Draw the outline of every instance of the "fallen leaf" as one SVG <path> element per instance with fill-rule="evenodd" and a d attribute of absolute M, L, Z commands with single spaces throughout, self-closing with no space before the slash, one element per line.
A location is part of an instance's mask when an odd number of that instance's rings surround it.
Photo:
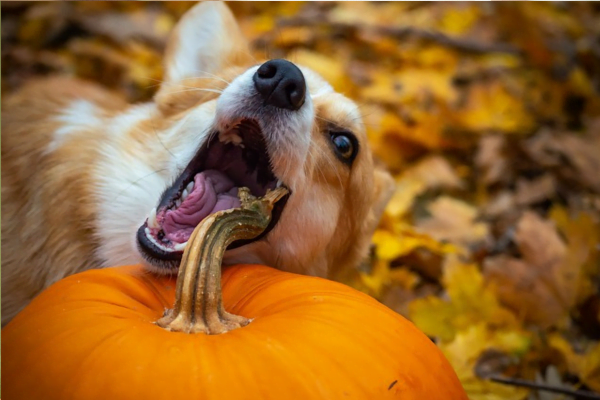
<path fill-rule="evenodd" d="M 585 384 L 595 391 L 600 391 L 600 343 L 588 343 L 586 351 L 581 354 L 574 351 L 572 345 L 564 338 L 555 332 L 549 336 L 548 340 L 550 347 L 558 351 L 564 358 L 569 371 L 572 374 L 579 377 Z"/>
<path fill-rule="evenodd" d="M 424 158 L 405 171 L 401 176 L 400 180 L 407 179 L 424 182 L 426 190 L 443 189 L 457 189 L 464 188 L 464 183 L 455 170 L 444 156 L 437 155 L 433 155 Z"/>
<path fill-rule="evenodd" d="M 558 324 L 565 325 L 568 314 L 568 308 L 557 295 L 553 287 L 547 286 L 541 276 L 548 271 L 539 271 L 529 264 L 521 260 L 504 255 L 485 258 L 483 266 L 486 280 L 493 283 L 497 290 L 498 297 L 504 305 L 508 307 L 522 320 L 539 325 L 545 328 Z"/>
<path fill-rule="evenodd" d="M 515 333 L 496 332 L 488 328 L 484 323 L 473 325 L 458 333 L 450 343 L 441 343 L 440 348 L 452 365 L 471 400 L 478 400 L 525 399 L 528 393 L 526 389 L 499 384 L 475 376 L 475 366 L 480 355 L 487 350 L 492 349 L 514 354 L 523 354 L 529 347 L 530 341 L 527 335 Z"/>
<path fill-rule="evenodd" d="M 506 179 L 509 166 L 507 159 L 503 153 L 504 146 L 506 141 L 504 137 L 500 135 L 487 135 L 481 138 L 475 157 L 475 165 L 481 170 L 483 177 L 483 183 L 488 186 L 499 182 Z"/>
<path fill-rule="evenodd" d="M 556 168 L 559 174 L 566 180 L 580 184 L 600 194 L 600 161 L 600 135 L 591 135 L 584 137 L 572 134 L 554 134 L 548 131 L 543 131 L 531 139 L 524 145 L 525 149 L 533 159 L 541 165 L 548 168 Z"/>
<path fill-rule="evenodd" d="M 587 298 L 598 292 L 596 280 L 600 273 L 600 224 L 598 218 L 589 213 L 583 212 L 577 213 L 574 217 L 570 216 L 568 210 L 559 206 L 554 206 L 550 211 L 549 217 L 556 225 L 566 239 L 567 243 L 567 250 L 566 255 L 561 266 L 563 269 L 575 271 L 577 281 L 576 286 L 575 302 L 579 304 L 583 303 Z"/>
<path fill-rule="evenodd" d="M 466 101 L 466 105 L 458 110 L 455 115 L 456 119 L 453 122 L 458 128 L 476 132 L 500 131 L 506 133 L 521 134 L 525 134 L 530 132 L 534 126 L 534 121 L 531 114 L 522 100 L 519 95 L 511 93 L 502 83 L 496 81 L 489 84 L 473 86 L 470 90 Z"/>
<path fill-rule="evenodd" d="M 392 285 L 408 290 L 414 288 L 419 281 L 419 277 L 405 268 L 395 267 L 396 268 L 391 268 L 389 263 L 379 259 L 374 265 L 371 272 L 369 274 L 361 273 L 360 276 L 363 283 L 370 291 L 375 298 L 380 298 L 383 292 Z"/>
<path fill-rule="evenodd" d="M 429 336 L 438 337 L 444 342 L 452 341 L 456 334 L 475 324 L 484 323 L 491 329 L 510 330 L 518 326 L 518 323 L 511 312 L 500 304 L 494 288 L 486 283 L 483 276 L 476 265 L 460 263 L 455 255 L 450 255 L 447 259 L 444 269 L 443 282 L 448 295 L 448 301 L 432 296 L 413 301 L 410 305 L 410 316 L 412 321 Z"/>
<path fill-rule="evenodd" d="M 532 180 L 526 180 L 521 178 L 517 180 L 515 198 L 516 203 L 520 206 L 524 206 L 537 203 L 551 199 L 556 194 L 556 183 L 554 178 L 551 174 L 547 174 Z"/>
<path fill-rule="evenodd" d="M 147 8 L 128 13 L 124 13 L 116 11 L 109 11 L 101 13 L 97 12 L 83 14 L 75 17 L 77 22 L 81 24 L 90 32 L 110 38 L 118 43 L 123 44 L 132 39 L 139 39 L 152 42 L 160 48 L 164 48 L 167 36 L 174 26 L 176 22 L 172 16 L 158 9 Z"/>
<path fill-rule="evenodd" d="M 524 320 L 535 323 L 545 328 L 557 325 L 564 325 L 570 308 L 575 302 L 579 265 L 568 265 L 564 263 L 567 252 L 567 248 L 552 222 L 544 220 L 535 213 L 528 211 L 523 214 L 516 227 L 515 240 L 522 256 L 522 260 L 503 255 L 488 258 L 484 264 L 485 275 L 488 280 L 495 283 L 498 289 L 498 294 L 503 303 L 515 310 Z"/>
<path fill-rule="evenodd" d="M 432 217 L 417 222 L 416 225 L 419 231 L 429 235 L 434 238 L 441 241 L 447 241 L 467 248 L 476 244 L 489 240 L 489 229 L 486 223 L 476 221 L 478 214 L 478 210 L 474 207 L 462 201 L 445 196 L 440 196 L 427 207 Z"/>

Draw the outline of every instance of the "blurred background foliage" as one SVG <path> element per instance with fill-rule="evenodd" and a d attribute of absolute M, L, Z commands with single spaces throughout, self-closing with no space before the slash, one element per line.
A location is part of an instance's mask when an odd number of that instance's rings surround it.
<path fill-rule="evenodd" d="M 259 3 L 230 3 L 257 59 L 285 57 L 317 70 L 337 89 L 360 104 L 374 153 L 396 176 L 397 188 L 374 237 L 373 258 L 356 271 L 346 271 L 338 279 L 370 294 L 407 317 L 435 341 L 453 364 L 471 399 L 556 399 L 565 397 L 494 383 L 482 378 L 491 375 L 525 379 L 559 387 L 600 391 L 600 4 L 580 2 L 526 3 L 375 3 L 297 2 Z M 193 2 L 2 2 L 2 94 L 10 92 L 32 77 L 57 73 L 89 78 L 119 92 L 133 102 L 150 100 L 162 77 L 161 57 L 168 33 Z"/>

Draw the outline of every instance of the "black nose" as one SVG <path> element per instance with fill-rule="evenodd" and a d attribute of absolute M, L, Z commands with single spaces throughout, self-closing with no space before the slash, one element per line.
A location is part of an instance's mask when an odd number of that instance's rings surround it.
<path fill-rule="evenodd" d="M 275 107 L 293 110 L 298 110 L 303 105 L 305 100 L 306 86 L 304 76 L 298 67 L 291 62 L 281 59 L 275 59 L 266 62 L 259 67 L 253 77 L 254 83 L 257 90 L 266 103 Z"/>

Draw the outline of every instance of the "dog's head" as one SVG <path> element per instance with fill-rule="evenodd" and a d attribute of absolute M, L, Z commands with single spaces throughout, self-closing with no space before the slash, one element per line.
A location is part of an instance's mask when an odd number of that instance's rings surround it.
<path fill-rule="evenodd" d="M 361 260 L 366 254 L 372 233 L 392 190 L 393 182 L 390 175 L 374 166 L 360 112 L 353 102 L 336 91 L 316 73 L 307 68 L 280 59 L 258 62 L 251 57 L 244 39 L 231 13 L 222 2 L 198 4 L 186 14 L 172 33 L 165 56 L 165 79 L 155 99 L 163 118 L 173 122 L 173 128 L 162 139 L 174 158 L 173 183 L 164 193 L 137 234 L 140 253 L 155 270 L 172 271 L 177 268 L 186 242 L 195 226 L 210 213 L 239 205 L 236 195 L 238 186 L 248 186 L 255 195 L 263 195 L 269 188 L 286 185 L 291 194 L 277 205 L 272 222 L 264 235 L 251 243 L 235 243 L 226 254 L 225 263 L 261 263 L 295 272 L 322 276 Z"/>

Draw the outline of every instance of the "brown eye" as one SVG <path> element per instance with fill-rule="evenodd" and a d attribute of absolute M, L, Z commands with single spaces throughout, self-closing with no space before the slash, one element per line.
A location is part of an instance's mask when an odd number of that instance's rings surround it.
<path fill-rule="evenodd" d="M 341 135 L 333 135 L 332 139 L 334 146 L 339 155 L 346 159 L 350 159 L 354 152 L 354 147 L 352 142 L 348 136 L 340 134 Z"/>
<path fill-rule="evenodd" d="M 356 138 L 351 132 L 345 131 L 329 131 L 330 139 L 337 157 L 341 161 L 346 164 L 351 165 L 358 152 L 359 148 L 358 142 Z"/>

